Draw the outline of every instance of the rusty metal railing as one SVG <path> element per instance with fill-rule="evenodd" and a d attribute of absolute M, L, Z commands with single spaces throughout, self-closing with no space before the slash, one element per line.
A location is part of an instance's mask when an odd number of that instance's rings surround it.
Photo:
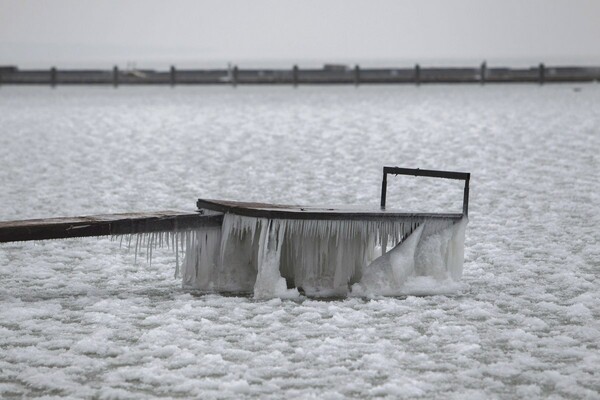
<path fill-rule="evenodd" d="M 446 179 L 463 180 L 465 181 L 463 200 L 463 215 L 468 217 L 469 189 L 470 173 L 447 171 L 416 169 L 393 167 L 383 167 L 383 176 L 381 194 L 381 208 L 385 209 L 386 204 L 387 184 L 387 175 L 404 175 L 426 177 L 442 178 Z"/>

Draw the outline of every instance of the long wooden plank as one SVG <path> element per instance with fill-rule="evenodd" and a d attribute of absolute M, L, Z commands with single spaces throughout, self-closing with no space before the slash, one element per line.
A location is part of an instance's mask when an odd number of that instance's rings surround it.
<path fill-rule="evenodd" d="M 240 202 L 224 200 L 198 199 L 197 206 L 200 210 L 210 210 L 225 213 L 230 213 L 245 216 L 261 218 L 280 219 L 304 219 L 327 220 L 375 220 L 409 218 L 438 219 L 461 219 L 463 215 L 460 213 L 425 213 L 403 212 L 397 210 L 383 209 L 345 208 L 336 208 L 314 207 L 294 205 L 281 205 L 273 204 Z"/>
<path fill-rule="evenodd" d="M 186 230 L 206 226 L 221 226 L 223 215 L 204 215 L 198 212 L 159 211 L 157 212 L 127 213 L 98 215 L 75 217 L 64 217 L 44 219 L 35 219 L 15 221 L 0 221 L 0 242 L 6 242 L 53 239 L 123 234 Z"/>

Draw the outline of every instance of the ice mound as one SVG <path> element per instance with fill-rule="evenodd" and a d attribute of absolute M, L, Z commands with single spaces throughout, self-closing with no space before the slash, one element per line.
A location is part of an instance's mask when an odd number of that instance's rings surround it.
<path fill-rule="evenodd" d="M 361 281 L 353 285 L 353 291 L 357 293 L 365 293 L 369 292 L 383 295 L 394 294 L 406 281 L 408 277 L 415 275 L 415 253 L 425 226 L 421 225 L 404 241 L 382 256 L 377 258 L 365 268 Z"/>
<path fill-rule="evenodd" d="M 361 281 L 352 286 L 352 294 L 361 296 L 368 295 L 421 295 L 453 292 L 462 286 L 458 284 L 462 274 L 464 254 L 464 242 L 467 218 L 463 218 L 460 222 L 445 227 L 433 222 L 429 222 L 422 225 L 405 240 L 400 243 L 389 252 L 375 260 L 365 268 Z"/>
<path fill-rule="evenodd" d="M 464 256 L 464 242 L 467 219 L 463 218 L 461 221 L 449 227 L 426 236 L 419 243 L 416 249 L 415 256 L 415 275 L 430 276 L 440 279 L 447 279 L 458 280 L 462 277 L 462 272 Z"/>
<path fill-rule="evenodd" d="M 447 279 L 454 281 L 459 280 L 462 272 L 464 233 L 467 219 L 455 223 L 450 219 L 433 220 L 416 217 L 378 221 L 346 220 L 289 220 L 256 218 L 225 214 L 222 228 L 209 228 L 196 231 L 186 241 L 186 254 L 183 264 L 182 278 L 184 288 L 212 292 L 253 293 L 256 298 L 297 297 L 299 287 L 309 296 L 346 296 L 350 291 L 358 295 L 390 295 L 403 294 L 403 288 L 414 286 L 414 277 L 429 276 L 438 282 Z M 381 249 L 386 249 L 388 243 L 400 243 L 383 255 Z"/>

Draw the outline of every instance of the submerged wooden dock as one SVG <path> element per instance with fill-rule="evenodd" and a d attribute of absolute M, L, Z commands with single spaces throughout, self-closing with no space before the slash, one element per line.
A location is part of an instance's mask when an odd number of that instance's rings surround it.
<path fill-rule="evenodd" d="M 252 292 L 256 298 L 266 298 L 300 292 L 306 295 L 319 297 L 344 296 L 354 289 L 393 294 L 410 276 L 429 275 L 451 279 L 460 279 L 464 257 L 464 236 L 467 223 L 470 173 L 462 172 L 383 167 L 381 201 L 379 207 L 322 207 L 204 199 L 199 199 L 196 206 L 206 214 L 219 213 L 224 216 L 222 226 L 196 235 L 187 248 L 182 270 L 183 288 L 212 292 Z M 450 213 L 420 213 L 394 209 L 386 207 L 388 175 L 403 175 L 457 180 L 464 183 L 462 212 Z"/>
<path fill-rule="evenodd" d="M 35 219 L 15 221 L 0 221 L 0 243 L 9 242 L 68 238 L 143 233 L 169 231 L 176 232 L 210 226 L 220 226 L 222 221 L 222 215 L 203 215 L 197 212 L 165 211 L 129 213 L 95 215 L 76 217 L 63 217 L 43 219 Z"/>
<path fill-rule="evenodd" d="M 412 221 L 437 220 L 449 220 L 458 221 L 468 216 L 469 185 L 470 173 L 390 167 L 383 167 L 383 174 L 380 209 L 350 207 L 340 208 L 241 202 L 225 200 L 198 199 L 196 212 L 173 211 L 139 212 L 133 213 L 108 214 L 74 217 L 65 217 L 11 221 L 0 221 L 0 243 L 8 242 L 128 234 L 159 232 L 175 232 L 195 229 L 203 227 L 221 227 L 225 214 L 267 219 L 314 220 L 378 221 L 403 219 Z M 464 181 L 463 213 L 416 213 L 386 208 L 387 175 L 404 175 L 450 179 Z"/>
<path fill-rule="evenodd" d="M 0 222 L 0 243 L 7 242 L 125 234 L 152 234 L 146 244 L 150 261 L 153 247 L 165 237 L 172 239 L 175 251 L 176 275 L 179 270 L 178 243 L 186 254 L 181 265 L 183 288 L 208 292 L 253 293 L 257 299 L 300 294 L 323 297 L 347 295 L 351 290 L 366 291 L 373 290 L 394 295 L 410 276 L 434 274 L 445 279 L 459 279 L 462 273 L 465 228 L 468 221 L 469 173 L 445 171 L 383 167 L 381 202 L 379 207 L 323 207 L 199 199 L 196 212 L 169 211 L 115 214 Z M 403 175 L 440 178 L 464 181 L 463 209 L 461 213 L 416 213 L 386 208 L 386 199 L 388 175 Z"/>

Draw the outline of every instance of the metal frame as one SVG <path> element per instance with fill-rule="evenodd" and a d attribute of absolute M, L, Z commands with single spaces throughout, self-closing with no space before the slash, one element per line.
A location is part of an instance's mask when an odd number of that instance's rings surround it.
<path fill-rule="evenodd" d="M 470 173 L 447 171 L 416 169 L 393 167 L 383 167 L 383 176 L 381 194 L 381 208 L 385 210 L 387 189 L 387 174 L 396 175 L 403 175 L 427 177 L 441 178 L 459 180 L 464 180 L 465 182 L 463 200 L 463 215 L 468 217 L 469 189 Z"/>

